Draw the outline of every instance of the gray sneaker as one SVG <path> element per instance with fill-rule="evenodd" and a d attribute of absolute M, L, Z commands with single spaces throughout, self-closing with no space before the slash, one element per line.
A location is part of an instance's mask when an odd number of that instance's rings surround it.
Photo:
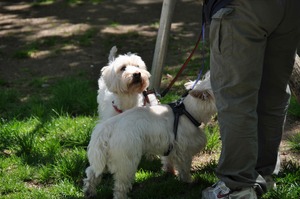
<path fill-rule="evenodd" d="M 248 188 L 244 188 L 238 191 L 232 191 L 226 186 L 224 182 L 220 181 L 213 185 L 214 186 L 209 187 L 202 191 L 202 199 L 257 199 L 257 196 L 255 191 L 254 188 L 250 187 Z"/>
<path fill-rule="evenodd" d="M 267 175 L 262 177 L 264 178 L 266 182 L 267 190 L 269 191 L 273 189 L 276 189 L 276 183 L 271 175 Z"/>

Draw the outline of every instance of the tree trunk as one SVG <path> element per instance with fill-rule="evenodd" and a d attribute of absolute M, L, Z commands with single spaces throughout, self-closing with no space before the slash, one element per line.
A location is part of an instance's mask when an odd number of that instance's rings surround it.
<path fill-rule="evenodd" d="M 295 62 L 292 74 L 290 80 L 289 84 L 292 92 L 295 96 L 299 104 L 300 102 L 300 57 L 297 55 L 296 54 Z"/>

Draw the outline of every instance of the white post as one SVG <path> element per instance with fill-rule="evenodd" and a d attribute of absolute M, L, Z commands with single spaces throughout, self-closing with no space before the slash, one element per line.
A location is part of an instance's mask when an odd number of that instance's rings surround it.
<path fill-rule="evenodd" d="M 151 75 L 150 84 L 149 88 L 151 89 L 153 88 L 157 91 L 159 92 L 162 75 L 162 68 L 164 64 L 165 59 L 168 45 L 169 34 L 171 26 L 171 21 L 176 2 L 176 0 L 164 0 L 163 3 L 160 20 L 159 28 L 156 42 L 154 55 L 152 64 Z"/>

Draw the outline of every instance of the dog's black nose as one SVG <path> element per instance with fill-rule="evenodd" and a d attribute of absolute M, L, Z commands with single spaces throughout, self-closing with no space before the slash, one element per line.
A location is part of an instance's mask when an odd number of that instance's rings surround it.
<path fill-rule="evenodd" d="M 133 74 L 132 83 L 137 84 L 141 82 L 141 73 L 137 72 L 139 73 L 135 73 Z"/>
<path fill-rule="evenodd" d="M 133 76 L 134 79 L 140 79 L 141 75 L 141 73 L 134 73 Z"/>

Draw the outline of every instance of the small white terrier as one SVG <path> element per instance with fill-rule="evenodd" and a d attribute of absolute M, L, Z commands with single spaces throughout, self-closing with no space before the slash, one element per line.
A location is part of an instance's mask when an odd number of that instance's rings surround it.
<path fill-rule="evenodd" d="M 145 64 L 141 57 L 135 54 L 129 53 L 115 57 L 117 49 L 114 45 L 110 51 L 109 57 L 109 61 L 108 66 L 103 67 L 101 71 L 101 76 L 98 81 L 98 85 L 99 87 L 97 99 L 98 105 L 98 113 L 101 120 L 103 121 L 124 111 L 137 106 L 143 106 L 151 102 L 151 104 L 157 104 L 152 96 L 151 97 L 149 102 L 147 95 L 146 97 L 142 94 L 146 89 L 149 85 L 150 72 L 148 72 Z"/>
<path fill-rule="evenodd" d="M 210 80 L 208 76 L 207 78 L 196 85 L 183 100 L 182 104 L 185 106 L 185 110 L 199 123 L 196 126 L 185 114 L 179 117 L 177 136 L 174 135 L 174 115 L 170 105 L 158 105 L 147 107 L 136 107 L 96 125 L 92 133 L 90 142 L 88 146 L 87 154 L 90 165 L 86 170 L 87 177 L 84 181 L 84 191 L 87 198 L 92 197 L 96 195 L 96 186 L 100 182 L 103 172 L 111 172 L 114 176 L 114 188 L 113 199 L 123 199 L 127 198 L 127 194 L 131 188 L 142 155 L 147 154 L 164 156 L 168 151 L 168 156 L 164 157 L 165 161 L 173 164 L 178 172 L 179 178 L 186 182 L 191 182 L 191 177 L 190 170 L 193 156 L 202 150 L 206 144 L 206 137 L 203 131 L 198 125 L 201 123 L 207 123 L 216 112 L 213 94 L 211 90 Z"/>

